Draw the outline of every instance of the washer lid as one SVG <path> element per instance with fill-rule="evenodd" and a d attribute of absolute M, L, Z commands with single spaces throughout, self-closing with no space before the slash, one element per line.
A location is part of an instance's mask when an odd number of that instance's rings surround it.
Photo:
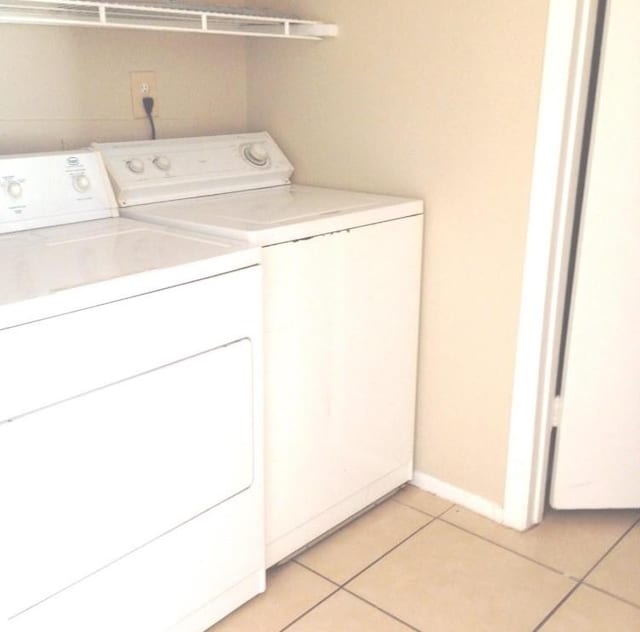
<path fill-rule="evenodd" d="M 290 185 L 265 189 L 153 204 L 142 205 L 121 209 L 121 214 L 130 217 L 246 241 L 258 245 L 265 246 L 408 216 L 423 213 L 423 203 L 419 200 L 298 185 Z"/>
<path fill-rule="evenodd" d="M 17 324 L 19 317 L 29 320 L 122 298 L 220 274 L 259 263 L 260 251 L 245 244 L 188 233 L 122 218 L 113 218 L 0 235 L 0 327 Z M 36 306 L 33 314 L 26 308 Z M 36 305 L 38 299 L 44 300 Z"/>

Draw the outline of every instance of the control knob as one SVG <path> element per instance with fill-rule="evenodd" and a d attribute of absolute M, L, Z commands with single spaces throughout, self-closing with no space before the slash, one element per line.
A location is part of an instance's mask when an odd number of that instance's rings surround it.
<path fill-rule="evenodd" d="M 252 164 L 259 167 L 264 167 L 268 165 L 269 161 L 269 155 L 267 150 L 262 143 L 254 143 L 247 145 L 243 148 L 243 156 Z"/>
<path fill-rule="evenodd" d="M 168 171 L 171 166 L 171 163 L 168 157 L 164 156 L 156 156 L 152 161 L 156 168 L 162 171 Z"/>
<path fill-rule="evenodd" d="M 134 158 L 127 161 L 126 164 L 129 170 L 134 173 L 138 174 L 144 172 L 144 164 L 142 160 Z"/>
<path fill-rule="evenodd" d="M 23 191 L 22 186 L 19 182 L 13 180 L 8 183 L 7 188 L 7 192 L 12 198 L 16 199 L 21 197 Z"/>
<path fill-rule="evenodd" d="M 72 184 L 76 191 L 83 193 L 90 189 L 91 184 L 90 179 L 84 174 L 80 174 L 72 177 Z"/>

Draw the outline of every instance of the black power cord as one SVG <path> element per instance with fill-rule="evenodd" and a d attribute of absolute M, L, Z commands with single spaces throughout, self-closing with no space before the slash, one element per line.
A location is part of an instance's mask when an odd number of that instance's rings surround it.
<path fill-rule="evenodd" d="M 142 97 L 143 106 L 151 127 L 151 139 L 154 140 L 156 139 L 156 133 L 155 126 L 152 114 L 154 103 L 153 97 L 147 97 Z"/>

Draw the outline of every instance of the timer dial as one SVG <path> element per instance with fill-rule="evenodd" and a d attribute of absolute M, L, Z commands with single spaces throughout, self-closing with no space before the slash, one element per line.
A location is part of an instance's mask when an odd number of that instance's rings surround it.
<path fill-rule="evenodd" d="M 152 162 L 156 168 L 162 171 L 168 171 L 171 166 L 171 162 L 167 156 L 156 156 Z"/>
<path fill-rule="evenodd" d="M 72 177 L 72 184 L 74 188 L 77 191 L 81 193 L 85 192 L 90 189 L 91 183 L 89 178 L 84 174 L 80 174 Z"/>
<path fill-rule="evenodd" d="M 23 191 L 22 185 L 18 182 L 13 180 L 8 183 L 7 187 L 7 191 L 10 196 L 15 199 L 21 198 Z"/>
<path fill-rule="evenodd" d="M 269 155 L 267 150 L 262 143 L 254 143 L 245 146 L 242 151 L 244 158 L 256 167 L 266 167 L 269 163 Z"/>
<path fill-rule="evenodd" d="M 138 174 L 144 172 L 144 164 L 142 160 L 134 158 L 127 161 L 126 164 L 129 170 L 134 173 Z"/>

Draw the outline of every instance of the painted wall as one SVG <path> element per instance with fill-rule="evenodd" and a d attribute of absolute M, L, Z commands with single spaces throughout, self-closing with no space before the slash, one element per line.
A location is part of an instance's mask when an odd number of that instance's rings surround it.
<path fill-rule="evenodd" d="M 263 0 L 260 4 L 339 24 L 341 37 L 317 43 L 83 29 L 0 25 L 0 153 L 76 148 L 94 140 L 147 139 L 147 121 L 132 119 L 128 72 L 135 70 L 157 71 L 160 137 L 232 132 L 248 128 L 270 130 L 297 167 L 296 181 L 420 197 L 426 202 L 424 275 L 416 466 L 426 474 L 498 503 L 502 503 L 520 285 L 547 6 L 548 0 L 321 0 Z"/>
<path fill-rule="evenodd" d="M 416 466 L 421 472 L 501 505 L 503 501 L 509 419 L 527 215 L 548 3 L 544 0 L 375 0 L 271 0 L 267 5 L 340 25 L 340 37 L 319 43 L 255 41 L 248 42 L 248 112 L 250 129 L 269 129 L 298 168 L 294 179 L 300 182 L 420 197 L 425 200 L 426 210 Z"/>
<path fill-rule="evenodd" d="M 129 83 L 129 71 L 155 70 L 158 84 L 158 117 L 156 123 L 159 136 L 181 136 L 243 131 L 246 125 L 246 42 L 241 38 L 80 28 L 0 25 L 0 76 L 2 83 L 0 102 L 0 153 L 55 150 L 85 146 L 92 140 L 112 141 L 149 138 L 149 128 L 146 119 L 133 119 Z"/>

